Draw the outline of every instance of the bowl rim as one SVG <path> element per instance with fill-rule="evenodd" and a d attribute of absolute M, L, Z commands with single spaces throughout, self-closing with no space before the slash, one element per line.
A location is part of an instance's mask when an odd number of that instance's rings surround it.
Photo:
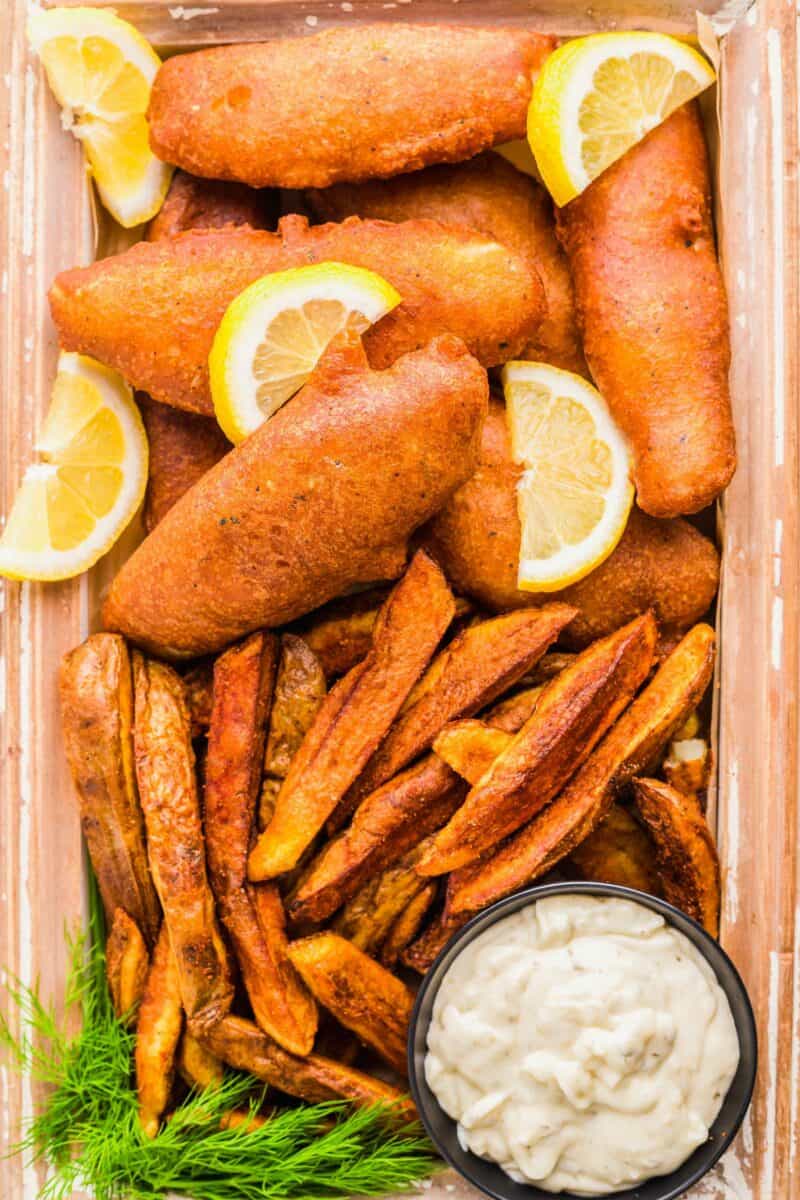
<path fill-rule="evenodd" d="M 533 885 L 498 901 L 477 913 L 449 939 L 424 975 L 415 1000 L 409 1024 L 407 1050 L 410 1091 L 424 1127 L 438 1154 L 471 1185 L 494 1200 L 508 1200 L 514 1188 L 526 1188 L 532 1200 L 551 1196 L 559 1200 L 588 1200 L 569 1192 L 549 1193 L 534 1184 L 519 1184 L 507 1176 L 509 1188 L 491 1187 L 478 1177 L 475 1168 L 488 1165 L 502 1172 L 501 1166 L 462 1149 L 457 1157 L 442 1143 L 431 1117 L 432 1106 L 448 1123 L 456 1122 L 442 1109 L 424 1077 L 424 1053 L 417 1062 L 416 1045 L 424 1006 L 430 1005 L 424 1031 L 425 1043 L 435 996 L 452 962 L 475 937 L 508 915 L 549 896 L 575 894 L 618 897 L 639 903 L 663 916 L 667 922 L 688 937 L 704 957 L 727 996 L 729 992 L 720 976 L 718 964 L 728 971 L 731 989 L 738 994 L 740 1004 L 736 1009 L 730 1004 L 739 1043 L 740 1055 L 737 1074 L 744 1064 L 746 1081 L 741 1102 L 725 1130 L 693 1151 L 684 1163 L 668 1174 L 652 1177 L 622 1191 L 604 1194 L 602 1200 L 633 1200 L 639 1189 L 664 1180 L 664 1188 L 656 1200 L 675 1200 L 706 1175 L 730 1146 L 741 1126 L 751 1102 L 758 1065 L 758 1042 L 755 1018 L 749 994 L 737 968 L 719 941 L 692 917 L 664 899 L 618 884 L 582 880 Z M 709 1157 L 679 1180 L 675 1180 L 694 1154 L 705 1146 Z M 709 1131 L 710 1137 L 720 1119 L 719 1113 Z"/>

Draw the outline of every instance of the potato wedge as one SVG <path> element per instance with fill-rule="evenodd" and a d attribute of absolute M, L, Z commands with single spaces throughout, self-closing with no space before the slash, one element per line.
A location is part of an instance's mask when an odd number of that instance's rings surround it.
<path fill-rule="evenodd" d="M 288 633 L 281 637 L 281 650 L 270 715 L 264 762 L 258 818 L 260 831 L 266 828 L 273 815 L 278 793 L 287 774 L 292 761 L 317 714 L 326 694 L 325 676 L 319 661 L 301 637 Z"/>
<path fill-rule="evenodd" d="M 407 1074 L 407 1046 L 408 1029 L 414 998 L 409 988 L 383 967 L 338 934 L 327 931 L 291 943 L 289 952 L 292 962 L 318 1001 L 343 1025 L 401 1074 Z"/>
<path fill-rule="evenodd" d="M 326 698 L 293 761 L 277 800 L 274 816 L 249 855 L 249 876 L 254 883 L 272 878 L 293 869 L 377 747 L 431 657 L 454 615 L 454 602 L 444 576 L 430 558 L 422 551 L 416 553 L 407 571 L 386 600 L 375 627 L 372 646 L 366 658 L 341 679 Z"/>
<path fill-rule="evenodd" d="M 197 738 L 205 733 L 210 723 L 213 703 L 213 663 L 209 658 L 190 668 L 182 677 L 186 701 L 190 717 L 192 739 Z"/>
<path fill-rule="evenodd" d="M 639 778 L 634 781 L 634 802 L 638 813 L 652 835 L 665 898 L 700 923 L 712 936 L 717 937 L 719 932 L 720 891 L 720 867 L 717 851 L 707 822 L 695 800 L 682 794 L 668 784 L 658 780 Z"/>
<path fill-rule="evenodd" d="M 116 1016 L 130 1026 L 135 1026 L 149 968 L 149 957 L 146 945 L 139 928 L 123 909 L 117 909 L 107 939 L 105 953 L 107 979 Z"/>
<path fill-rule="evenodd" d="M 224 1064 L 187 1029 L 184 1029 L 178 1048 L 176 1059 L 178 1072 L 188 1087 L 198 1090 L 216 1087 L 221 1083 L 224 1077 Z"/>
<path fill-rule="evenodd" d="M 79 800 L 82 828 L 110 928 L 117 909 L 121 909 L 135 922 L 149 948 L 154 946 L 162 916 L 147 857 L 144 823 L 134 775 L 132 727 L 133 707 L 130 658 L 125 640 L 117 634 L 97 633 L 69 653 L 62 660 L 59 682 L 63 733 L 67 758 Z"/>
<path fill-rule="evenodd" d="M 147 1137 L 155 1137 L 168 1103 L 174 1075 L 176 1053 L 183 1025 L 180 979 L 176 961 L 172 952 L 167 927 L 164 922 L 156 944 L 139 1011 L 135 1048 L 135 1068 L 140 1122 Z"/>
<path fill-rule="evenodd" d="M 358 948 L 371 956 L 376 957 L 395 921 L 427 886 L 414 868 L 422 853 L 423 842 L 403 857 L 400 861 L 368 880 L 353 898 L 338 913 L 332 924 L 332 929 Z"/>
<path fill-rule="evenodd" d="M 497 702 L 480 717 L 486 724 L 509 733 L 517 733 L 533 714 L 544 689 L 544 684 L 538 684 L 519 691 Z"/>
<path fill-rule="evenodd" d="M 572 851 L 570 861 L 584 879 L 621 885 L 659 896 L 663 894 L 656 858 L 656 847 L 648 832 L 622 805 L 615 803 L 594 831 Z"/>
<path fill-rule="evenodd" d="M 513 740 L 513 734 L 493 727 L 478 719 L 466 719 L 449 723 L 439 734 L 433 744 L 434 752 L 454 771 L 472 786 L 476 785 L 491 767 L 497 758 L 507 750 Z"/>
<path fill-rule="evenodd" d="M 519 828 L 545 806 L 560 790 L 623 710 L 647 676 L 652 663 L 657 636 L 656 622 L 649 613 L 592 645 L 550 683 L 540 697 L 533 714 L 507 748 L 471 790 L 461 808 L 438 835 L 417 869 L 423 875 L 437 875 L 466 865 Z"/>
<path fill-rule="evenodd" d="M 466 922 L 473 914 L 447 914 L 446 910 L 442 912 L 428 926 L 419 937 L 404 950 L 399 959 L 406 966 L 422 974 L 428 971 L 439 954 L 451 938 Z"/>
<path fill-rule="evenodd" d="M 403 912 L 399 914 L 390 929 L 380 949 L 379 961 L 386 967 L 390 969 L 396 965 L 401 954 L 417 935 L 428 912 L 436 897 L 438 889 L 436 881 L 429 881 L 409 902 Z"/>

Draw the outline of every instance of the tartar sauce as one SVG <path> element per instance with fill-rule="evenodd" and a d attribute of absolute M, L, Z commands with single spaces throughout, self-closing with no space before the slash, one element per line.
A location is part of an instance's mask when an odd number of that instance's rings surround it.
<path fill-rule="evenodd" d="M 564 1190 L 591 1197 L 628 1187 L 677 1168 L 706 1139 L 735 1073 L 739 1058 L 738 1038 L 728 1002 L 709 965 L 688 939 L 645 906 L 616 897 L 549 896 L 496 923 L 463 949 L 445 975 L 435 1001 L 425 1064 L 427 1082 L 445 1111 L 457 1121 L 460 1143 L 481 1157 L 497 1162 L 513 1179 L 555 1192 Z"/>

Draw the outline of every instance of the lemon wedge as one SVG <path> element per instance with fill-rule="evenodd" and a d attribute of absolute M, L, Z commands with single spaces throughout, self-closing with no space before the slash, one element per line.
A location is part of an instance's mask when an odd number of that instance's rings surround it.
<path fill-rule="evenodd" d="M 665 34 L 641 32 L 592 34 L 566 43 L 549 56 L 534 83 L 528 115 L 528 139 L 544 183 L 558 205 L 563 206 L 583 191 L 595 178 L 674 111 L 711 85 L 717 76 L 705 58 L 690 46 Z"/>
<path fill-rule="evenodd" d="M 146 113 L 151 85 L 161 61 L 147 41 L 127 22 L 105 10 L 83 7 L 35 10 L 28 23 L 28 36 L 32 49 L 41 57 L 51 89 L 62 108 L 62 122 L 81 141 L 103 205 L 122 226 L 133 227 L 150 219 L 162 207 L 173 169 L 156 158 L 149 146 Z"/>
<path fill-rule="evenodd" d="M 630 480 L 631 459 L 626 441 L 614 422 L 599 392 L 578 375 L 541 363 L 514 361 L 506 364 L 502 373 L 513 460 L 524 468 L 517 487 L 517 504 L 521 526 L 521 542 L 517 585 L 523 590 L 547 592 L 558 590 L 584 577 L 610 555 L 624 531 L 635 493 Z"/>
<path fill-rule="evenodd" d="M 61 352 L 49 410 L 37 447 L 43 460 L 27 468 L 0 540 L 0 574 L 14 579 L 57 580 L 73 577 L 91 567 L 114 543 L 135 514 L 143 498 L 148 475 L 148 446 L 144 427 L 130 390 L 120 376 L 93 360 L 76 354 Z"/>
<path fill-rule="evenodd" d="M 217 420 L 228 438 L 236 444 L 249 435 L 304 385 L 331 339 L 347 328 L 361 333 L 401 302 L 401 297 L 385 279 L 370 271 L 334 261 L 286 270 L 262 277 L 237 296 L 229 306 L 216 333 L 209 359 L 211 389 Z"/>
<path fill-rule="evenodd" d="M 519 171 L 532 177 L 541 182 L 540 174 L 527 139 L 519 139 L 508 143 L 504 143 L 493 147 L 494 152 L 505 158 L 509 162 Z"/>

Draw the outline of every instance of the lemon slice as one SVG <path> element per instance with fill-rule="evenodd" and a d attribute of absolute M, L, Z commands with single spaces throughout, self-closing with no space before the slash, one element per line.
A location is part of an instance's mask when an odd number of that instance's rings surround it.
<path fill-rule="evenodd" d="M 16 579 L 55 580 L 68 578 L 87 570 L 115 542 L 137 510 L 143 498 L 148 474 L 148 447 L 144 427 L 130 390 L 120 376 L 93 360 L 76 354 L 61 352 L 48 415 L 37 448 L 43 460 L 27 468 L 0 540 L 0 574 Z"/>
<path fill-rule="evenodd" d="M 664 34 L 619 32 L 593 35 L 567 42 L 548 57 L 535 81 L 528 114 L 528 139 L 543 180 L 558 205 L 563 206 L 580 193 L 602 172 L 680 106 L 714 83 L 715 73 L 705 58 L 690 46 Z"/>
<path fill-rule="evenodd" d="M 32 49 L 41 57 L 51 89 L 62 108 L 62 122 L 81 141 L 103 205 L 122 226 L 132 227 L 148 220 L 162 207 L 173 169 L 156 158 L 149 146 L 146 113 L 151 85 L 161 61 L 146 40 L 129 23 L 104 10 L 85 7 L 36 10 L 28 22 L 28 36 Z"/>
<path fill-rule="evenodd" d="M 228 438 L 236 444 L 250 434 L 303 386 L 332 338 L 349 327 L 361 333 L 401 302 L 401 297 L 387 281 L 371 271 L 333 261 L 265 275 L 239 294 L 229 306 L 216 333 L 209 359 L 211 389 L 217 420 Z"/>
<path fill-rule="evenodd" d="M 635 493 L 629 477 L 631 462 L 626 440 L 613 422 L 600 393 L 581 377 L 546 364 L 518 361 L 506 363 L 502 373 L 513 460 L 525 468 L 517 486 L 517 503 L 521 526 L 521 543 L 517 585 L 523 590 L 547 592 L 558 590 L 584 577 L 610 555 L 624 531 Z"/>

